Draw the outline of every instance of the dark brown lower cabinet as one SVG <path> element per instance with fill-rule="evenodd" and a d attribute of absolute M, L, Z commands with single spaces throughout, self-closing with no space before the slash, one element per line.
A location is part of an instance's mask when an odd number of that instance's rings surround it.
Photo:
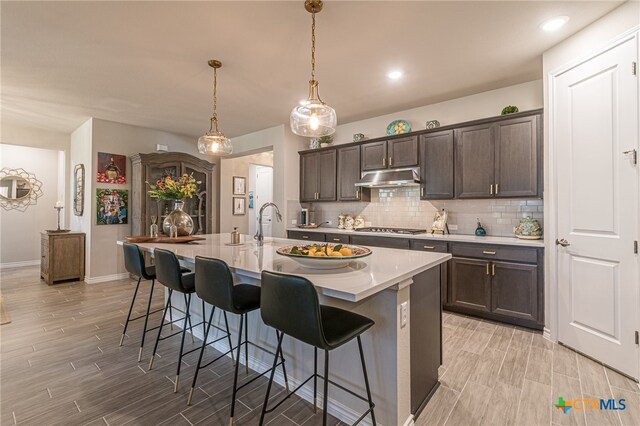
<path fill-rule="evenodd" d="M 478 311 L 491 312 L 491 279 L 489 263 L 488 261 L 455 257 L 451 259 L 451 276 L 449 292 L 449 305 L 472 309 Z"/>
<path fill-rule="evenodd" d="M 492 312 L 533 321 L 537 320 L 537 314 L 538 310 L 537 301 L 537 266 L 533 265 L 505 262 L 492 262 L 491 309 Z"/>

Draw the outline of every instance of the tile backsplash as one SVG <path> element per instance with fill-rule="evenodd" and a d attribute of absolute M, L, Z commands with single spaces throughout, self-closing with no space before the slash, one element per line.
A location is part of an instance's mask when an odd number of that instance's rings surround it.
<path fill-rule="evenodd" d="M 421 201 L 418 186 L 386 189 L 372 189 L 371 202 L 345 202 L 302 204 L 303 207 L 307 207 L 315 211 L 315 223 L 332 220 L 332 227 L 337 226 L 338 214 L 360 215 L 374 226 L 380 226 L 430 229 L 436 211 L 443 209 L 449 212 L 448 225 L 458 225 L 457 230 L 449 230 L 453 234 L 473 234 L 477 226 L 478 217 L 489 235 L 498 236 L 513 236 L 513 230 L 521 218 L 529 216 L 536 218 L 543 226 L 543 200 L 539 199 L 518 200 L 508 199 Z M 291 203 L 288 207 L 293 212 L 301 206 L 297 203 Z"/>

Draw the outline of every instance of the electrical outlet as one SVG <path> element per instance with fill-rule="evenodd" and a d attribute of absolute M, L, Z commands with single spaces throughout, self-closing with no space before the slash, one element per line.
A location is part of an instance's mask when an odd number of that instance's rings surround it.
<path fill-rule="evenodd" d="M 454 224 L 449 224 L 448 227 L 451 230 L 458 230 L 458 225 Z"/>
<path fill-rule="evenodd" d="M 403 302 L 401 305 L 401 328 L 403 328 L 406 326 L 408 319 L 408 302 Z"/>
<path fill-rule="evenodd" d="M 332 225 L 333 223 L 333 221 L 332 220 L 328 220 L 325 222 L 329 225 Z"/>
<path fill-rule="evenodd" d="M 292 219 L 291 222 L 292 225 L 296 225 L 297 224 L 297 220 L 296 219 Z"/>

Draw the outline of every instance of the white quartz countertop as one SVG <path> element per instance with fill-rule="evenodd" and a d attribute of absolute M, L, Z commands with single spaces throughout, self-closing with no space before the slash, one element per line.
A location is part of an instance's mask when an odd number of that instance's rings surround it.
<path fill-rule="evenodd" d="M 157 247 L 173 251 L 180 259 L 189 262 L 195 262 L 195 257 L 200 256 L 220 259 L 226 262 L 232 271 L 241 276 L 259 279 L 263 270 L 303 276 L 311 281 L 323 295 L 354 302 L 361 300 L 405 281 L 418 274 L 447 261 L 451 258 L 451 254 L 372 247 L 372 255 L 354 261 L 344 268 L 329 270 L 319 270 L 304 268 L 294 260 L 276 253 L 277 248 L 295 244 L 308 244 L 308 241 L 300 241 L 278 238 L 265 238 L 264 246 L 258 247 L 250 235 L 241 235 L 243 244 L 239 246 L 229 246 L 230 234 L 201 235 L 207 240 L 188 244 L 138 243 L 141 249 L 151 252 Z"/>
<path fill-rule="evenodd" d="M 514 237 L 486 236 L 482 237 L 478 237 L 474 235 L 450 234 L 446 235 L 426 233 L 413 235 L 407 234 L 399 234 L 375 232 L 351 231 L 335 228 L 324 227 L 316 228 L 306 228 L 290 227 L 286 231 L 293 231 L 346 234 L 359 235 L 369 235 L 381 237 L 412 239 L 417 239 L 460 242 L 491 244 L 544 248 L 544 240 L 527 240 Z"/>

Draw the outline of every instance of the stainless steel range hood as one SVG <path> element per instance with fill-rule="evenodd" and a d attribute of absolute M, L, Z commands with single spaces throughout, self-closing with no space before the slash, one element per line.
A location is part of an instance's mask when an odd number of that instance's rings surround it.
<path fill-rule="evenodd" d="M 383 188 L 397 187 L 418 186 L 420 185 L 420 178 L 416 168 L 408 168 L 406 169 L 382 170 L 378 171 L 364 172 L 360 180 L 354 185 L 358 187 Z"/>

